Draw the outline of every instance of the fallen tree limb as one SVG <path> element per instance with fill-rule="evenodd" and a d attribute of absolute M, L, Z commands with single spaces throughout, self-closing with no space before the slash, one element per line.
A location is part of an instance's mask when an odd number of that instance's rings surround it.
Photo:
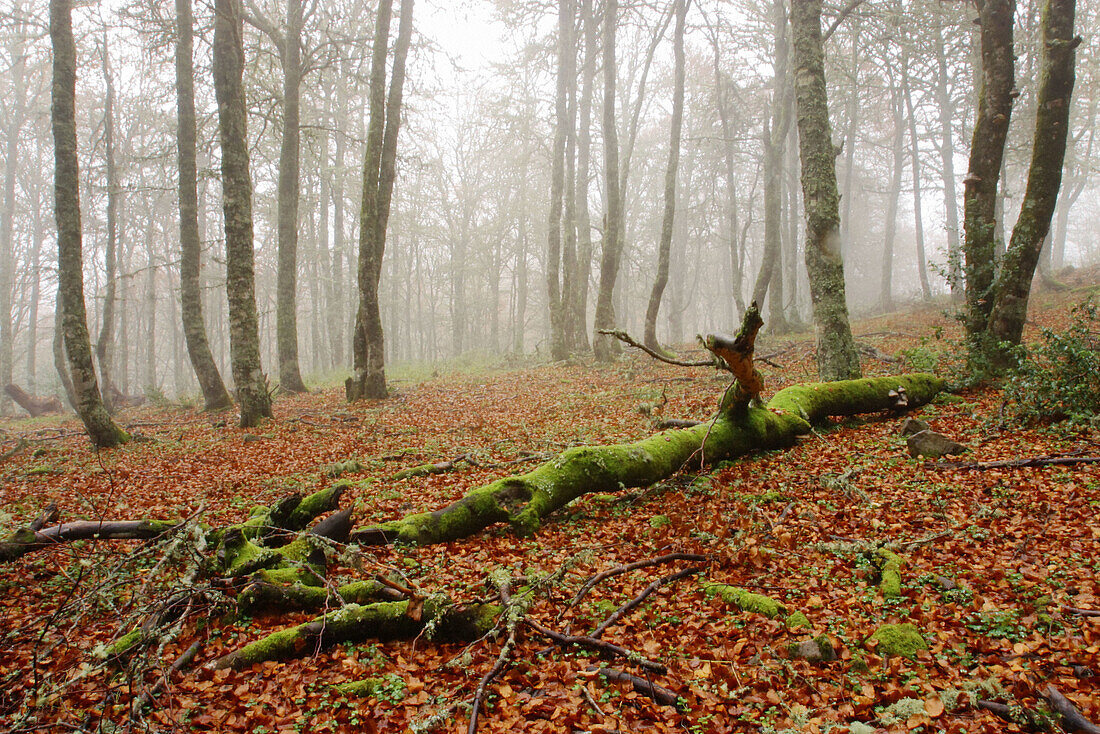
<path fill-rule="evenodd" d="M 58 525 L 44 529 L 33 529 L 29 526 L 16 531 L 0 544 L 0 562 L 10 562 L 36 550 L 66 542 L 94 539 L 98 540 L 147 539 L 155 538 L 177 527 L 178 521 L 144 520 L 121 521 L 75 521 Z"/>
<path fill-rule="evenodd" d="M 713 358 L 707 360 L 687 361 L 674 359 L 652 349 L 637 341 L 626 332 L 622 330 L 606 329 L 600 329 L 598 333 L 616 338 L 629 346 L 639 349 L 654 359 L 671 365 L 685 367 L 719 367 L 719 363 Z"/>
<path fill-rule="evenodd" d="M 597 574 L 587 581 L 569 604 L 569 608 L 576 606 L 596 585 L 608 579 L 631 571 L 663 564 L 679 560 L 694 561 L 699 562 L 708 560 L 707 556 L 687 553 L 672 553 L 623 565 L 617 566 Z"/>
<path fill-rule="evenodd" d="M 663 586 L 673 583 L 682 578 L 699 573 L 704 569 L 701 567 L 694 567 L 682 570 L 658 579 L 650 584 L 638 595 L 618 608 L 590 633 L 590 637 L 597 638 L 601 636 L 603 632 L 631 611 L 644 602 L 646 598 Z"/>
<path fill-rule="evenodd" d="M 1100 617 L 1100 610 L 1096 610 L 1082 609 L 1063 605 L 1061 609 L 1071 614 L 1087 617 Z"/>
<path fill-rule="evenodd" d="M 568 635 L 556 632 L 528 618 L 523 622 L 535 631 L 551 640 L 560 646 L 567 647 L 578 646 L 597 651 L 606 656 L 617 657 L 624 659 L 656 674 L 663 675 L 667 673 L 666 666 L 649 660 L 631 651 L 621 647 L 592 637 Z"/>
<path fill-rule="evenodd" d="M 9 397 L 32 417 L 38 417 L 43 415 L 64 413 L 64 409 L 60 399 L 55 396 L 41 397 L 31 395 L 15 384 L 9 384 L 4 387 L 4 391 Z"/>
<path fill-rule="evenodd" d="M 613 668 L 593 666 L 589 666 L 587 670 L 594 673 L 598 676 L 608 680 L 631 684 L 635 692 L 647 696 L 660 705 L 673 707 L 681 711 L 683 710 L 679 703 L 679 696 L 674 691 L 647 680 Z"/>
<path fill-rule="evenodd" d="M 1083 732 L 1087 734 L 1100 734 L 1100 726 L 1095 725 L 1084 716 L 1071 701 L 1052 686 L 1048 686 L 1043 693 L 1044 697 L 1048 700 L 1053 710 L 1060 716 L 1062 728 L 1067 732 Z"/>
<path fill-rule="evenodd" d="M 164 674 L 160 676 L 154 685 L 145 689 L 139 697 L 135 699 L 131 708 L 132 715 L 138 715 L 168 683 L 171 675 L 187 668 L 194 660 L 202 646 L 202 640 L 196 640 L 175 660 Z"/>
<path fill-rule="evenodd" d="M 291 659 L 305 656 L 330 645 L 345 641 L 411 639 L 419 635 L 431 622 L 436 640 L 473 641 L 493 628 L 502 607 L 495 604 L 455 605 L 447 601 L 427 600 L 417 620 L 408 615 L 411 601 L 381 602 L 366 605 L 352 604 L 299 625 L 273 633 L 210 663 L 213 669 L 243 669 L 260 662 Z"/>
<path fill-rule="evenodd" d="M 940 469 L 951 469 L 963 471 L 974 470 L 979 471 L 1006 468 L 1015 468 L 1049 466 L 1061 466 L 1079 464 L 1089 464 L 1100 463 L 1100 456 L 1093 456 L 1045 455 L 1026 459 L 990 461 L 984 462 L 950 462 L 940 461 L 927 463 L 927 465 Z"/>
<path fill-rule="evenodd" d="M 470 454 L 466 453 L 458 456 L 451 460 L 434 463 L 428 463 L 416 466 L 410 467 L 398 472 L 393 477 L 394 480 L 399 480 L 411 478 L 445 473 L 456 470 L 458 464 L 463 462 L 472 463 Z"/>
<path fill-rule="evenodd" d="M 657 428 L 662 430 L 672 428 L 690 428 L 701 424 L 703 422 L 689 419 L 663 419 L 657 423 Z"/>

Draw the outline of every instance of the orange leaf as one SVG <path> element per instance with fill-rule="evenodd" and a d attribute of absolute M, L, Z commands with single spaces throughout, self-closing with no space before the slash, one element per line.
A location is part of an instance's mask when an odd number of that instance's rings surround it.
<path fill-rule="evenodd" d="M 944 705 L 941 699 L 937 697 L 932 697 L 924 700 L 924 707 L 926 712 L 929 716 L 934 718 L 940 716 L 944 711 Z"/>

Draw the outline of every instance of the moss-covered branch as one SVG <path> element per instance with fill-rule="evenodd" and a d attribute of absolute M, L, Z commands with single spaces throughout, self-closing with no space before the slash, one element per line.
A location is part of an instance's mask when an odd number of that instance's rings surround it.
<path fill-rule="evenodd" d="M 943 382 L 931 374 L 915 374 L 902 376 L 799 385 L 778 392 L 765 408 L 741 408 L 736 403 L 700 425 L 682 429 L 670 429 L 634 443 L 573 448 L 528 473 L 504 478 L 473 490 L 447 507 L 352 531 L 351 539 L 362 544 L 410 543 L 423 544 L 446 542 L 465 537 L 493 524 L 508 523 L 522 536 L 536 531 L 545 517 L 584 494 L 613 492 L 630 487 L 646 487 L 667 478 L 685 466 L 722 461 L 755 451 L 788 447 L 811 430 L 811 424 L 830 416 L 845 416 L 892 409 L 897 401 L 889 393 L 904 387 L 912 408 L 926 403 L 945 387 Z"/>
<path fill-rule="evenodd" d="M 323 647 L 345 641 L 407 639 L 414 638 L 430 626 L 434 639 L 469 641 L 482 637 L 494 626 L 502 608 L 495 604 L 479 604 L 460 606 L 428 599 L 419 614 L 410 614 L 408 601 L 375 603 L 366 605 L 352 604 L 291 628 L 274 633 L 215 661 L 211 667 L 242 669 L 262 661 L 290 659 L 307 655 Z"/>

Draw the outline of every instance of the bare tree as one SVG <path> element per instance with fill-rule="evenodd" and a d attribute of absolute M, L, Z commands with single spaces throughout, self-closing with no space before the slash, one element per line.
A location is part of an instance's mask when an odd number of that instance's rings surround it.
<path fill-rule="evenodd" d="M 76 50 L 72 27 L 72 0 L 50 0 L 50 33 L 53 51 L 52 122 L 55 151 L 55 214 L 58 230 L 58 272 L 64 342 L 77 410 L 93 443 L 100 448 L 112 447 L 126 442 L 130 436 L 114 423 L 103 404 L 94 367 L 84 300 L 81 220 L 79 194 L 79 170 L 76 139 Z"/>
<path fill-rule="evenodd" d="M 240 426 L 250 427 L 271 416 L 271 401 L 261 363 L 255 295 L 252 205 L 252 191 L 247 134 L 247 120 L 243 82 L 242 8 L 240 0 L 216 0 L 214 31 L 214 86 L 217 99 L 222 159 L 222 180 L 226 251 L 226 283 L 229 307 L 231 364 L 240 410 Z"/>

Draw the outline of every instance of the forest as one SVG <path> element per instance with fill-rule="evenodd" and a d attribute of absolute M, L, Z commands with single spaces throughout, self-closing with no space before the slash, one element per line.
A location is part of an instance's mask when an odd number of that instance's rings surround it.
<path fill-rule="evenodd" d="M 668 731 L 709 732 L 1100 732 L 1100 242 L 1100 151 L 1093 151 L 1100 86 L 1098 0 L 460 0 L 173 0 L 2 0 L 0 21 L 0 730 L 16 732 Z"/>

